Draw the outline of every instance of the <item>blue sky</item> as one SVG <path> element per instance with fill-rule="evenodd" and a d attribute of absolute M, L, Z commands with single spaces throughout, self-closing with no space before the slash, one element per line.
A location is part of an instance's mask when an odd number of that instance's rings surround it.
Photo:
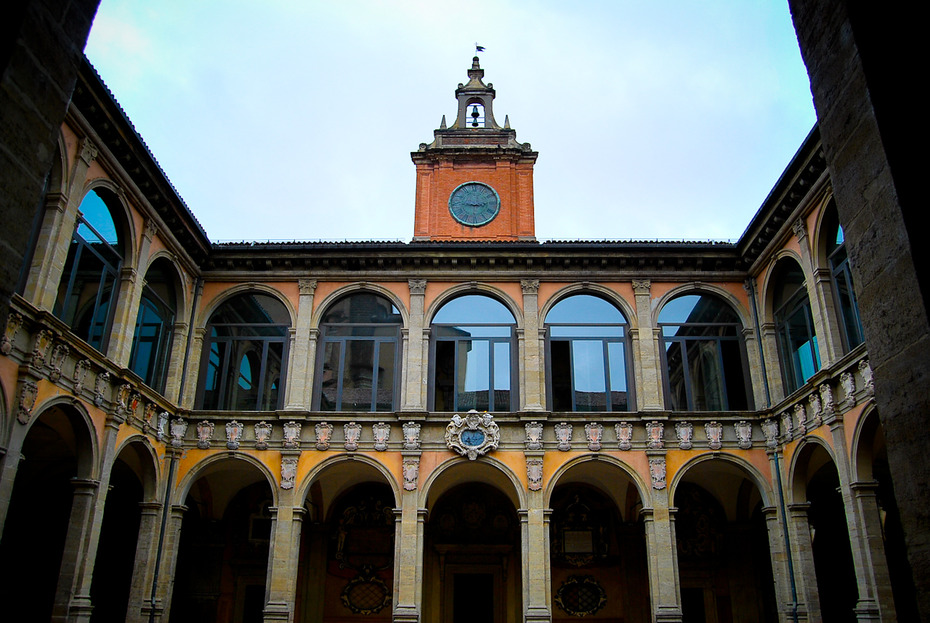
<path fill-rule="evenodd" d="M 519 141 L 528 141 L 539 154 L 535 172 L 536 232 L 539 239 L 737 239 L 815 122 L 810 90 L 785 0 L 668 1 L 466 1 L 391 0 L 291 1 L 102 0 L 85 52 L 212 240 L 412 239 L 415 174 L 409 153 L 431 138 L 443 115 L 454 119 L 456 84 L 465 82 L 476 42 L 487 48 L 480 61 L 496 91 L 495 117 L 508 116 Z"/>

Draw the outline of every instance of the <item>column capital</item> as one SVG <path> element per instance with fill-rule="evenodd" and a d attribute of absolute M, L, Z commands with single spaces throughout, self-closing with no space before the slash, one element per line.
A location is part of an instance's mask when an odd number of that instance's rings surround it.
<path fill-rule="evenodd" d="M 299 295 L 302 296 L 309 296 L 314 294 L 318 284 L 317 280 L 313 279 L 298 279 Z"/>
<path fill-rule="evenodd" d="M 538 293 L 539 283 L 540 283 L 538 279 L 524 279 L 520 281 L 521 285 L 521 288 L 524 295 L 535 295 Z"/>
<path fill-rule="evenodd" d="M 425 295 L 425 291 L 427 284 L 427 280 L 423 279 L 408 279 L 408 287 L 411 295 Z"/>
<path fill-rule="evenodd" d="M 646 296 L 650 295 L 651 291 L 651 280 L 633 280 L 632 285 L 634 292 L 635 296 Z"/>

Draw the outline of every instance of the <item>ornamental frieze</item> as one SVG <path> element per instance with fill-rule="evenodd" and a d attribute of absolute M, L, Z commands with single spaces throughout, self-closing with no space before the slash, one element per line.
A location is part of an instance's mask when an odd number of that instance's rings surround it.
<path fill-rule="evenodd" d="M 446 428 L 445 439 L 448 448 L 472 460 L 497 448 L 500 441 L 500 433 L 499 428 L 492 415 L 471 410 L 463 417 L 458 414 L 453 415 Z"/>

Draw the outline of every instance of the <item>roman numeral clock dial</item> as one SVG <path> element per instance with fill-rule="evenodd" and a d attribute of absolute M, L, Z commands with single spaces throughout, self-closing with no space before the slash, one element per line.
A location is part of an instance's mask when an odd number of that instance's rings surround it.
<path fill-rule="evenodd" d="M 449 197 L 449 210 L 453 217 L 459 222 L 465 225 L 475 227 L 484 225 L 492 221 L 500 211 L 500 199 L 498 194 L 491 186 L 478 182 L 466 182 L 455 188 Z"/>

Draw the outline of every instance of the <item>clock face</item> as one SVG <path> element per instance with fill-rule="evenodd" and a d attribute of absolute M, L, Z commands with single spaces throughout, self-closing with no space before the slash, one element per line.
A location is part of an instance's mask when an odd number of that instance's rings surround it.
<path fill-rule="evenodd" d="M 498 214 L 500 207 L 500 199 L 497 193 L 491 186 L 478 182 L 467 182 L 458 186 L 451 194 L 449 200 L 449 209 L 453 217 L 462 224 L 475 227 L 484 225 L 492 221 Z"/>

